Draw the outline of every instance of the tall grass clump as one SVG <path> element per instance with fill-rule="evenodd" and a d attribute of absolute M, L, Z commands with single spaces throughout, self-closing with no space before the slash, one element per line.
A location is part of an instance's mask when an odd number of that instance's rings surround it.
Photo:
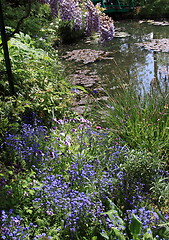
<path fill-rule="evenodd" d="M 148 92 L 140 94 L 130 85 L 120 85 L 120 87 L 115 89 L 112 94 L 109 95 L 108 103 L 100 107 L 99 114 L 101 117 L 102 124 L 110 127 L 111 131 L 124 140 L 129 147 L 136 149 L 146 149 L 151 152 L 158 154 L 165 157 L 165 161 L 168 162 L 169 133 L 169 108 L 168 104 L 169 100 L 169 95 L 167 91 L 163 92 L 163 91 L 156 89 L 152 89 L 148 94 Z"/>

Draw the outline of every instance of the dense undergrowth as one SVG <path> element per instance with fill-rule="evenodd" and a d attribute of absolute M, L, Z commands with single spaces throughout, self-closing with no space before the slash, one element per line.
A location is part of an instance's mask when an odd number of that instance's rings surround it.
<path fill-rule="evenodd" d="M 15 82 L 16 96 L 10 96 L 5 76 L 1 76 L 0 81 L 1 89 L 0 110 L 1 157 L 0 168 L 0 204 L 1 216 L 0 221 L 1 225 L 0 232 L 1 239 L 15 240 L 44 239 L 66 240 L 71 239 L 82 240 L 101 240 L 106 239 L 117 240 L 165 240 L 169 239 L 169 218 L 168 214 L 169 194 L 169 162 L 168 157 L 169 137 L 168 92 L 160 92 L 156 89 L 143 99 L 139 98 L 131 88 L 121 88 L 115 92 L 113 96 L 109 96 L 109 102 L 99 106 L 99 110 L 92 119 L 87 119 L 83 116 L 79 116 L 71 111 L 71 101 L 72 97 L 71 86 L 64 80 L 64 68 L 60 63 L 57 56 L 57 51 L 52 48 L 55 37 L 56 19 L 51 22 L 50 16 L 44 24 L 43 14 L 39 14 L 39 33 L 34 37 L 34 32 L 23 27 L 22 31 L 9 40 L 9 50 Z M 48 12 L 46 5 L 35 5 L 43 11 Z M 1 70 L 3 69 L 2 50 L 0 49 Z M 9 31 L 12 26 L 9 21 Z M 32 26 L 34 20 L 30 19 Z"/>
<path fill-rule="evenodd" d="M 142 4 L 139 3 L 141 3 L 140 1 L 136 1 L 136 4 L 143 6 L 138 13 L 138 16 L 141 18 L 159 19 L 161 18 L 165 19 L 166 17 L 168 20 L 169 13 L 169 9 L 168 0 L 145 0 L 147 1 L 142 1 Z"/>

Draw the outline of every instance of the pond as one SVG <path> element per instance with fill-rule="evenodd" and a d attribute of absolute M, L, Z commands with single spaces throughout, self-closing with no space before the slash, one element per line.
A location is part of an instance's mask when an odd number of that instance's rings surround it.
<path fill-rule="evenodd" d="M 66 64 L 66 75 L 74 85 L 81 85 L 87 88 L 91 88 L 96 92 L 103 88 L 113 89 L 120 84 L 133 84 L 142 91 L 150 91 L 153 85 L 157 83 L 163 89 L 167 87 L 169 80 L 169 49 L 164 51 L 158 51 L 158 45 L 155 51 L 150 48 L 147 49 L 143 46 L 141 46 L 137 43 L 143 43 L 152 41 L 154 39 L 169 39 L 169 24 L 163 24 L 156 22 L 153 25 L 151 21 L 123 21 L 115 22 L 116 35 L 112 41 L 100 46 L 95 39 L 92 40 L 86 39 L 75 44 L 64 46 L 59 52 L 60 56 L 64 56 L 69 51 L 80 49 L 88 49 L 109 52 L 109 55 L 105 57 L 98 57 L 97 61 L 89 61 L 88 63 L 72 61 L 66 61 L 62 57 L 65 66 Z M 90 54 L 90 50 L 86 51 Z"/>

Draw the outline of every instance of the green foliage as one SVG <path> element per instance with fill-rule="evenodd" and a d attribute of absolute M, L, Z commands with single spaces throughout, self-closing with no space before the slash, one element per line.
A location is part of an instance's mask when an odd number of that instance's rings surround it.
<path fill-rule="evenodd" d="M 131 150 L 127 155 L 124 161 L 121 165 L 121 167 L 125 170 L 126 174 L 126 180 L 131 181 L 135 180 L 135 181 L 139 180 L 143 182 L 148 184 L 149 183 L 157 176 L 158 172 L 161 167 L 162 163 L 161 163 L 159 158 L 154 154 L 154 155 L 143 151 Z"/>
<path fill-rule="evenodd" d="M 112 223 L 118 227 L 114 227 L 113 226 L 109 232 L 104 230 L 99 234 L 105 239 L 114 239 L 116 238 L 120 240 L 124 240 L 126 239 L 124 235 L 124 231 L 126 227 L 125 226 L 125 222 L 123 220 L 122 216 L 122 212 L 110 199 L 109 201 L 109 205 L 111 209 L 108 211 L 103 213 L 105 216 L 105 214 L 108 215 L 109 218 Z M 121 228 L 121 232 L 118 228 L 119 227 L 124 229 L 123 230 L 123 232 Z"/>
<path fill-rule="evenodd" d="M 109 232 L 104 230 L 99 234 L 105 239 L 110 240 L 116 240 L 114 239 L 122 240 L 126 240 L 130 239 L 137 240 L 155 240 L 160 238 L 161 239 L 168 239 L 169 229 L 169 224 L 163 217 L 159 212 L 156 213 L 160 215 L 160 217 L 164 223 L 160 224 L 159 223 L 159 227 L 153 229 L 149 228 L 143 228 L 142 223 L 135 214 L 133 214 L 129 225 L 123 218 L 122 212 L 120 210 L 114 203 L 109 200 L 111 208 L 108 212 L 103 213 L 103 214 L 107 214 L 110 220 L 114 225 L 114 221 L 117 221 L 118 224 L 117 227 L 112 227 L 110 231 Z M 120 232 L 119 228 L 123 225 L 123 231 L 121 230 Z M 143 236 L 141 238 L 141 232 Z M 158 236 L 157 238 L 155 237 Z"/>
<path fill-rule="evenodd" d="M 5 179 L 5 183 L 3 188 L 1 185 L 0 192 L 0 209 L 8 210 L 9 209 L 17 209 L 20 213 L 24 211 L 23 210 L 27 212 L 28 214 L 32 214 L 31 209 L 29 206 L 30 201 L 33 196 L 35 191 L 30 188 L 37 186 L 38 186 L 38 182 L 35 179 L 35 172 L 31 171 L 28 172 L 27 170 L 23 169 L 18 165 L 14 165 L 9 168 L 6 168 L 2 163 L 1 165 L 0 180 Z"/>
<path fill-rule="evenodd" d="M 140 232 L 142 224 L 141 223 L 133 213 L 133 215 L 131 221 L 131 223 L 129 227 L 131 233 L 132 233 L 134 240 L 140 239 L 138 237 L 138 236 Z"/>
<path fill-rule="evenodd" d="M 70 24 L 60 25 L 58 18 L 47 28 L 42 23 L 50 20 L 48 6 L 35 3 L 30 18 L 24 21 L 30 27 L 22 26 L 22 31 L 9 41 L 9 50 L 15 82 L 16 96 L 10 97 L 7 80 L 4 76 L 0 78 L 0 136 L 4 136 L 7 130 L 16 134 L 17 140 L 23 140 L 19 135 L 24 115 L 28 116 L 33 112 L 42 119 L 47 130 L 53 117 L 53 128 L 45 136 L 36 135 L 35 143 L 41 146 L 42 153 L 38 159 L 33 149 L 31 153 L 32 139 L 28 138 L 26 144 L 22 148 L 23 152 L 12 149 L 12 144 L 1 149 L 0 182 L 0 209 L 8 210 L 14 208 L 14 214 L 19 214 L 22 218 L 24 228 L 29 226 L 30 222 L 39 226 L 28 229 L 31 237 L 44 233 L 48 234 L 37 239 L 46 240 L 51 236 L 53 240 L 70 239 L 70 231 L 65 228 L 65 218 L 71 214 L 71 210 L 59 208 L 56 212 L 55 203 L 47 196 L 44 181 L 54 178 L 56 180 L 64 179 L 66 195 L 67 190 L 91 195 L 95 204 L 91 203 L 92 211 L 87 217 L 81 213 L 77 232 L 73 234 L 74 239 L 82 240 L 98 240 L 102 239 L 119 240 L 157 240 L 156 235 L 159 235 L 160 239 L 169 239 L 169 224 L 159 213 L 162 222 L 152 231 L 151 226 L 143 230 L 143 222 L 133 213 L 130 223 L 124 216 L 127 207 L 131 207 L 125 200 L 126 195 L 130 199 L 139 197 L 138 182 L 146 187 L 141 189 L 141 196 L 148 192 L 151 194 L 151 199 L 155 206 L 163 207 L 164 212 L 168 210 L 168 176 L 159 175 L 165 168 L 168 158 L 169 129 L 168 108 L 168 94 L 160 94 L 155 91 L 143 98 L 134 93 L 133 88 L 125 88 L 117 89 L 107 106 L 101 109 L 103 120 L 102 125 L 110 126 L 109 130 L 100 127 L 92 126 L 91 122 L 82 118 L 67 120 L 57 120 L 71 114 L 69 106 L 72 97 L 69 84 L 65 82 L 63 71 L 56 52 L 51 46 L 51 41 L 58 38 L 54 35 L 60 31 L 60 36 L 67 38 L 66 34 L 72 31 Z M 12 32 L 11 27 L 15 27 L 14 14 L 9 4 L 6 14 L 12 17 L 7 20 L 9 24 L 7 31 Z M 101 212 L 101 224 L 94 216 L 98 203 L 102 203 Z M 23 159 L 26 149 L 31 162 L 37 167 L 32 170 L 29 163 L 25 163 Z M 108 229 L 105 222 L 106 216 L 113 225 Z M 145 199 L 141 203 L 137 201 L 137 208 L 148 203 Z M 0 49 L 0 62 L 3 70 L 3 55 Z M 52 191 L 58 186 L 53 182 L 48 181 L 48 187 L 54 183 Z M 18 17 L 22 16 L 22 5 L 18 9 Z M 65 199 L 61 197 L 61 201 L 69 202 L 69 196 Z M 129 145 L 134 150 L 130 150 L 123 145 Z M 64 189 L 58 188 L 57 196 Z M 71 173 L 78 177 L 73 181 Z M 31 38 L 37 31 L 39 36 Z M 112 199 L 107 204 L 107 196 Z M 37 197 L 38 201 L 31 201 Z M 40 13 L 37 18 L 36 12 Z M 16 230 L 14 225 L 12 231 Z M 162 160 L 159 156 L 163 156 Z"/>
<path fill-rule="evenodd" d="M 169 203 L 169 186 L 168 181 L 169 183 L 169 177 L 166 176 L 166 177 L 161 178 L 156 180 L 153 184 L 151 190 L 152 188 L 152 190 L 154 194 L 156 200 L 157 198 L 158 203 L 156 203 L 160 206 L 165 205 L 167 206 Z"/>
<path fill-rule="evenodd" d="M 169 7 L 168 0 L 147 0 L 146 2 L 145 0 L 145 4 L 144 6 L 141 10 L 139 14 L 141 17 L 152 18 L 163 18 L 168 17 L 169 13 Z"/>
<path fill-rule="evenodd" d="M 41 29 L 52 20 L 50 7 L 46 4 L 41 4 L 36 1 L 35 0 L 32 4 L 31 9 L 30 16 L 24 20 L 20 26 L 19 30 L 23 32 L 32 36 L 37 35 L 37 34 L 43 37 L 44 33 Z M 11 3 L 5 1 L 7 0 L 3 0 L 2 3 L 4 11 L 3 10 L 4 15 L 5 25 L 8 26 L 12 27 L 14 30 L 16 27 L 18 22 L 25 14 L 28 8 L 28 5 L 19 1 L 20 5 L 14 5 Z"/>
<path fill-rule="evenodd" d="M 127 144 L 133 148 L 146 149 L 151 152 L 155 152 L 165 156 L 166 163 L 168 160 L 169 133 L 169 111 L 168 104 L 169 96 L 166 91 L 165 93 L 157 90 L 150 93 L 145 93 L 145 95 L 139 95 L 133 88 L 133 86 L 121 86 L 121 88 L 116 90 L 112 95 L 109 95 L 109 99 L 106 107 L 104 106 L 100 108 L 100 115 L 103 122 L 102 124 L 106 123 L 106 125 L 110 127 L 112 131 L 126 141 Z"/>
<path fill-rule="evenodd" d="M 64 76 L 57 58 L 57 52 L 51 52 L 54 50 L 52 48 L 47 52 L 41 48 L 36 48 L 36 43 L 30 36 L 26 34 L 21 33 L 15 35 L 15 38 L 12 38 L 9 42 L 9 49 L 10 57 L 12 65 L 13 72 L 16 92 L 18 96 L 10 97 L 5 96 L 7 92 L 7 85 L 5 79 L 1 79 L 0 83 L 2 96 L 0 105 L 1 107 L 1 129 L 5 129 L 9 123 L 9 117 L 13 123 L 19 121 L 24 113 L 29 112 L 35 112 L 46 121 L 51 120 L 54 116 L 58 118 L 68 111 L 68 103 L 70 100 L 71 94 L 69 88 L 71 87 L 64 81 Z M 3 58 L 2 51 L 0 57 Z"/>
<path fill-rule="evenodd" d="M 74 29 L 74 27 L 73 22 L 69 21 L 61 21 L 59 22 L 58 31 L 58 35 L 60 38 L 62 42 L 63 43 L 65 44 L 75 42 L 84 37 L 84 30 L 82 29 L 83 30 L 78 30 L 78 31 Z"/>
<path fill-rule="evenodd" d="M 135 214 L 130 221 L 124 217 L 127 207 L 127 203 L 124 198 L 124 194 L 128 199 L 134 195 L 137 199 L 138 193 L 136 184 L 139 182 L 149 187 L 158 177 L 158 169 L 162 170 L 159 160 L 150 154 L 144 152 L 130 151 L 126 151 L 125 147 L 121 148 L 110 132 L 103 129 L 96 130 L 96 128 L 91 126 L 91 122 L 82 118 L 76 119 L 55 120 L 52 129 L 44 139 L 40 134 L 33 135 L 37 143 L 41 146 L 42 152 L 41 157 L 35 156 L 34 166 L 32 171 L 26 170 L 27 165 L 23 168 L 16 166 L 21 171 L 14 174 L 15 168 L 2 169 L 2 177 L 8 180 L 2 189 L 1 194 L 3 209 L 14 208 L 15 212 L 23 218 L 24 224 L 27 222 L 32 222 L 38 226 L 34 231 L 33 236 L 44 233 L 48 236 L 52 236 L 52 239 L 60 240 L 70 239 L 70 232 L 65 226 L 65 219 L 71 214 L 71 208 L 58 207 L 52 200 L 61 192 L 65 189 L 67 195 L 71 189 L 75 193 L 85 193 L 92 196 L 92 200 L 96 198 L 96 205 L 88 205 L 93 207 L 89 217 L 85 217 L 81 211 L 82 217 L 78 221 L 78 227 L 76 232 L 75 239 L 92 239 L 127 240 L 131 239 L 140 240 L 148 240 L 152 239 L 152 233 L 149 228 L 143 229 L 141 221 Z M 23 150 L 17 154 L 21 161 L 28 148 L 28 157 L 30 158 L 35 149 L 31 152 L 32 135 L 27 132 L 28 136 L 25 142 L 19 143 L 23 145 Z M 98 201 L 103 203 L 101 210 L 101 224 L 97 219 L 93 220 Z M 69 187 L 59 188 L 56 195 L 57 183 L 62 179 L 65 187 L 67 182 Z M 105 221 L 105 214 L 109 219 L 108 223 L 112 223 L 113 227 L 107 228 Z M 59 199 L 67 204 L 70 199 L 63 196 Z M 147 197 L 147 189 L 141 188 L 141 194 L 144 195 L 144 189 Z M 9 200 L 7 197 L 6 191 L 11 191 Z M 111 200 L 107 203 L 105 196 L 109 196 Z M 9 145 L 8 151 L 12 154 L 11 145 Z M 52 186 L 48 196 L 46 190 Z M 151 195 L 151 199 L 155 198 L 152 190 Z M 164 232 L 159 233 L 163 236 L 168 233 Z M 148 204 L 145 200 L 141 205 Z M 79 199 L 75 198 L 75 205 Z M 98 194 L 99 188 L 103 190 Z M 18 134 L 16 139 L 21 139 Z M 33 128 L 33 134 L 37 128 Z M 137 207 L 141 204 L 137 202 Z M 121 191 L 118 189 L 121 185 Z M 163 228 L 168 227 L 164 225 Z M 43 148 L 44 144 L 46 148 Z"/>
<path fill-rule="evenodd" d="M 128 154 L 121 160 L 124 160 L 120 162 L 120 168 L 125 172 L 125 176 L 124 177 L 121 181 L 128 196 L 131 200 L 132 202 L 132 197 L 134 192 L 136 197 L 140 194 L 137 191 L 136 185 L 137 185 L 141 184 L 143 193 L 149 191 L 147 192 L 151 192 L 151 197 L 155 199 L 159 198 L 159 193 L 153 186 L 155 182 L 159 181 L 159 175 L 160 169 L 163 169 L 163 163 L 155 154 L 151 154 L 143 151 L 132 150 L 128 152 Z M 117 191 L 118 196 L 117 201 L 119 206 L 123 206 L 123 208 L 130 208 L 130 204 L 125 202 L 124 199 L 123 193 L 119 191 Z M 165 194 L 165 189 L 161 189 L 160 193 L 164 196 Z M 146 194 L 145 196 L 145 203 L 146 201 Z M 154 203 L 158 205 L 158 202 Z M 168 185 L 167 182 L 166 185 Z M 161 204 L 162 206 L 162 201 Z M 163 203 L 165 206 L 164 202 Z"/>
<path fill-rule="evenodd" d="M 111 204 L 111 210 L 110 210 L 107 212 L 106 212 L 102 214 L 107 214 L 114 225 L 114 221 L 117 221 L 117 225 L 118 227 L 112 227 L 110 231 L 109 232 L 103 231 L 100 233 L 103 238 L 105 239 L 112 240 L 116 239 L 121 240 L 125 240 L 130 238 L 131 236 L 133 240 L 140 240 L 139 235 L 141 231 L 142 227 L 142 224 L 138 218 L 133 214 L 131 221 L 131 222 L 129 225 L 129 236 L 127 236 L 126 226 L 126 222 L 123 219 L 122 213 L 118 207 L 113 203 L 109 200 Z M 123 226 L 123 231 L 120 231 L 118 228 L 120 227 Z M 151 239 L 149 238 L 145 238 L 145 234 L 143 239 Z"/>

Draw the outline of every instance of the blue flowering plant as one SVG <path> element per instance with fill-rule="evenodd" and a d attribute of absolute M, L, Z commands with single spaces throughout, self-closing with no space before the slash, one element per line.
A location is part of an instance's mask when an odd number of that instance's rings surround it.
<path fill-rule="evenodd" d="M 107 17 L 101 14 L 99 8 L 94 6 L 90 1 L 60 0 L 40 1 L 50 5 L 54 19 L 54 29 L 50 27 L 43 37 L 37 36 L 31 37 L 27 34 L 19 33 L 9 41 L 9 48 L 11 61 L 16 82 L 17 96 L 9 97 L 4 83 L 0 101 L 1 116 L 0 131 L 1 136 L 0 169 L 0 238 L 10 240 L 48 239 L 59 240 L 101 240 L 105 239 L 116 240 L 169 240 L 168 193 L 169 186 L 168 159 L 168 94 L 157 94 L 155 98 L 147 98 L 145 102 L 137 96 L 132 94 L 132 89 L 121 88 L 114 93 L 115 98 L 104 105 L 103 122 L 94 121 L 72 113 L 70 109 L 71 88 L 64 78 L 57 55 L 49 45 L 47 33 L 52 33 L 52 40 L 60 23 L 66 25 L 76 32 L 81 31 L 87 36 L 91 35 L 94 31 L 98 31 L 101 43 L 112 39 L 114 32 L 113 22 Z"/>
<path fill-rule="evenodd" d="M 21 129 L 10 134 L 6 134 L 4 143 L 6 150 L 17 159 L 16 163 L 20 165 L 20 172 L 14 172 L 15 168 L 8 179 L 4 172 L 1 173 L 1 201 L 7 203 L 1 205 L 1 221 L 2 225 L 0 233 L 3 239 L 68 239 L 141 239 L 167 239 L 168 229 L 168 225 L 167 206 L 165 202 L 158 204 L 158 197 L 154 190 L 153 185 L 162 178 L 168 179 L 168 173 L 161 161 L 145 151 L 141 151 L 132 150 L 126 146 L 124 141 L 114 136 L 109 129 L 106 129 L 96 125 L 87 119 L 80 117 L 79 118 L 53 119 L 51 129 L 47 129 L 38 121 L 31 123 L 24 123 Z M 159 208 L 163 209 L 163 219 L 155 210 Z M 9 197 L 4 199 L 5 194 Z"/>

